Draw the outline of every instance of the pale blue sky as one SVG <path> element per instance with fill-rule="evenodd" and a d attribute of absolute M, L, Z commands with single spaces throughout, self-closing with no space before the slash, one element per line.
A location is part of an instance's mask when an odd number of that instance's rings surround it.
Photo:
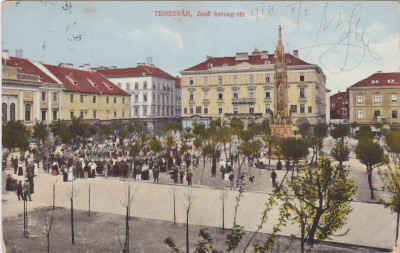
<path fill-rule="evenodd" d="M 379 70 L 386 72 L 399 71 L 400 64 L 399 11 L 399 3 L 386 1 L 377 2 L 303 2 L 195 2 L 39 2 L 20 1 L 8 4 L 3 10 L 2 19 L 2 35 L 3 49 L 8 49 L 11 55 L 15 55 L 15 50 L 22 48 L 24 58 L 51 64 L 70 62 L 77 66 L 88 63 L 95 67 L 100 66 L 134 67 L 139 62 L 145 62 L 147 56 L 152 57 L 155 65 L 175 76 L 182 70 L 204 61 L 207 55 L 214 56 L 234 56 L 236 52 L 251 52 L 256 48 L 273 53 L 277 45 L 278 25 L 282 26 L 283 39 L 285 51 L 299 49 L 299 57 L 307 62 L 320 65 L 327 77 L 327 87 L 332 90 L 332 94 L 347 87 Z M 182 10 L 191 11 L 192 17 L 156 17 L 154 10 Z M 213 11 L 237 12 L 242 11 L 246 13 L 244 18 L 214 17 Z M 212 17 L 196 17 L 198 11 L 211 11 Z"/>

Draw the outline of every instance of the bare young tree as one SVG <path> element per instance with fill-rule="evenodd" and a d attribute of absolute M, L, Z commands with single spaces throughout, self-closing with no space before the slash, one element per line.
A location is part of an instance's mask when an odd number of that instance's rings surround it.
<path fill-rule="evenodd" d="M 58 181 L 58 180 L 57 178 L 53 184 L 53 210 L 55 210 L 55 191 L 56 187 L 55 187 Z"/>
<path fill-rule="evenodd" d="M 73 182 L 72 180 L 71 187 L 72 188 L 67 188 L 66 193 L 66 194 L 70 200 L 71 206 L 71 232 L 72 244 L 74 244 L 74 226 L 73 209 L 73 199 L 79 195 L 79 189 L 75 187 L 74 186 Z"/>
<path fill-rule="evenodd" d="M 220 195 L 219 198 L 221 199 L 222 203 L 222 233 L 226 232 L 225 231 L 224 221 L 225 215 L 225 201 L 228 197 L 227 192 L 226 190 L 223 190 Z"/>
<path fill-rule="evenodd" d="M 37 210 L 40 221 L 42 221 L 43 228 L 46 234 L 47 244 L 47 253 L 51 252 L 50 251 L 50 234 L 52 227 L 54 219 L 55 208 L 52 209 L 50 214 L 48 213 L 49 209 L 45 208 L 46 209 L 39 209 Z"/>
<path fill-rule="evenodd" d="M 88 215 L 90 218 L 90 209 L 91 205 L 90 207 L 91 201 L 91 188 L 92 182 L 89 182 L 88 185 Z"/>
<path fill-rule="evenodd" d="M 193 205 L 193 201 L 195 196 L 191 190 L 188 190 L 188 192 L 184 194 L 185 200 L 184 205 L 186 212 L 186 249 L 186 253 L 189 253 L 189 218 L 190 210 L 192 209 Z"/>
<path fill-rule="evenodd" d="M 126 216 L 125 223 L 126 221 L 125 237 L 125 241 L 123 246 L 122 247 L 121 241 L 118 234 L 119 243 L 123 252 L 124 253 L 129 253 L 129 249 L 130 245 L 129 246 L 130 238 L 130 228 L 129 224 L 131 204 L 133 200 L 134 196 L 133 191 L 133 185 L 131 184 L 126 184 L 126 187 L 124 200 L 121 201 L 121 205 L 125 208 L 126 208 Z"/>
<path fill-rule="evenodd" d="M 179 191 L 177 187 L 173 186 L 171 190 L 170 191 L 171 194 L 173 199 L 173 210 L 174 222 L 174 226 L 176 223 L 176 198 L 178 191 Z"/>

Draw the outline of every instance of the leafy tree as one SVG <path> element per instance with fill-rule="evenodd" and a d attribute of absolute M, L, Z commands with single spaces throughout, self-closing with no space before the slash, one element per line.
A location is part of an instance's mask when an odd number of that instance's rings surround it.
<path fill-rule="evenodd" d="M 344 142 L 344 138 L 348 136 L 350 132 L 350 129 L 348 125 L 342 124 L 335 124 L 331 130 L 330 129 L 330 134 L 336 141 L 340 138 L 341 143 L 343 144 Z"/>
<path fill-rule="evenodd" d="M 127 129 L 128 126 L 120 121 L 114 121 L 112 124 L 112 129 L 114 133 L 116 133 L 119 139 L 119 145 L 122 147 L 124 147 L 124 141 L 127 137 L 129 133 Z"/>
<path fill-rule="evenodd" d="M 54 121 L 49 124 L 49 129 L 53 136 L 57 137 L 64 143 L 70 143 L 73 137 L 69 127 L 66 125 L 65 121 L 61 121 L 59 118 L 57 121 Z"/>
<path fill-rule="evenodd" d="M 339 169 L 341 170 L 343 167 L 343 162 L 349 160 L 349 157 L 350 151 L 347 146 L 340 142 L 338 142 L 335 147 L 331 150 L 331 154 L 334 159 L 339 162 Z"/>
<path fill-rule="evenodd" d="M 72 137 L 73 138 L 77 136 L 83 136 L 85 132 L 86 125 L 83 121 L 81 117 L 75 118 L 77 117 L 72 117 L 71 123 L 69 126 L 69 127 Z"/>
<path fill-rule="evenodd" d="M 326 124 L 320 123 L 317 124 L 313 126 L 307 123 L 300 125 L 299 129 L 299 133 L 300 133 L 303 139 L 308 145 L 310 147 L 313 149 L 313 155 L 311 160 L 311 164 L 313 162 L 316 157 L 317 157 L 319 152 L 318 151 L 322 150 L 323 139 L 327 136 L 328 128 Z"/>
<path fill-rule="evenodd" d="M 338 166 L 332 166 L 331 161 L 327 158 L 321 156 L 317 165 L 310 170 L 307 165 L 296 168 L 296 176 L 288 180 L 289 190 L 284 190 L 289 198 L 288 205 L 289 210 L 294 213 L 291 219 L 299 224 L 301 244 L 301 252 L 304 252 L 304 247 L 305 243 L 312 245 L 317 241 L 318 242 L 329 239 L 333 236 L 343 236 L 347 234 L 348 230 L 344 234 L 335 235 L 335 232 L 342 228 L 346 223 L 348 214 L 352 211 L 350 203 L 356 191 L 353 180 L 348 179 L 349 170 L 346 169 L 340 173 Z M 289 193 L 293 194 L 291 197 Z"/>
<path fill-rule="evenodd" d="M 304 140 L 296 138 L 297 137 L 290 137 L 292 138 L 283 139 L 279 141 L 279 146 L 280 152 L 283 157 L 288 160 L 293 160 L 295 166 L 298 164 L 299 160 L 307 156 L 309 153 L 306 143 Z"/>
<path fill-rule="evenodd" d="M 364 125 L 359 128 L 359 129 L 355 134 L 355 138 L 359 141 L 372 141 L 374 139 L 374 135 L 371 130 L 371 127 L 369 126 Z"/>
<path fill-rule="evenodd" d="M 400 159 L 400 131 L 387 130 L 384 135 L 387 146 L 389 148 L 390 152 L 393 152 L 397 157 L 397 159 Z"/>
<path fill-rule="evenodd" d="M 47 125 L 43 122 L 45 121 L 40 121 L 36 120 L 34 125 L 33 127 L 33 131 L 32 136 L 37 139 L 41 141 L 42 144 L 44 144 L 47 137 L 49 133 L 47 127 Z"/>
<path fill-rule="evenodd" d="M 247 160 L 251 159 L 249 158 L 259 153 L 260 149 L 261 149 L 261 145 L 259 141 L 245 141 L 247 142 L 243 142 L 241 146 L 241 151 L 242 155 L 244 155 Z M 250 166 L 248 166 L 249 170 L 249 174 L 251 177 Z"/>
<path fill-rule="evenodd" d="M 229 127 L 225 126 L 218 128 L 217 137 L 217 142 L 222 144 L 224 149 L 225 158 L 225 162 L 226 161 L 228 157 L 227 152 L 226 144 L 231 143 L 232 136 L 231 135 L 231 131 Z"/>
<path fill-rule="evenodd" d="M 272 148 L 276 145 L 278 141 L 276 137 L 274 136 L 273 135 L 271 130 L 270 125 L 268 120 L 264 120 L 261 125 L 260 129 L 260 133 L 264 142 L 266 145 L 268 149 L 268 160 L 269 167 L 270 167 L 272 151 Z"/>
<path fill-rule="evenodd" d="M 194 137 L 193 136 L 191 133 L 191 129 L 190 127 L 186 127 L 184 130 L 183 134 L 183 138 L 184 142 L 185 143 Z"/>
<path fill-rule="evenodd" d="M 149 149 L 153 151 L 154 153 L 158 153 L 162 151 L 162 146 L 160 142 L 154 137 L 153 138 L 149 140 L 148 145 L 149 145 Z"/>
<path fill-rule="evenodd" d="M 396 243 L 398 239 L 399 224 L 400 214 L 400 164 L 396 164 L 393 169 L 389 168 L 383 171 L 379 170 L 378 173 L 382 181 L 382 186 L 383 190 L 389 194 L 389 200 L 386 201 L 382 199 L 377 200 L 382 204 L 383 204 L 385 208 L 389 208 L 392 211 L 397 213 L 396 234 Z"/>
<path fill-rule="evenodd" d="M 99 125 L 99 129 L 98 133 L 103 136 L 107 137 L 111 135 L 112 134 L 112 130 L 110 126 L 109 125 L 101 124 Z"/>
<path fill-rule="evenodd" d="M 133 143 L 133 145 L 131 145 L 130 154 L 132 158 L 132 168 L 136 161 L 136 158 L 139 154 L 142 148 L 142 146 L 141 145 L 137 143 Z"/>
<path fill-rule="evenodd" d="M 29 131 L 24 124 L 19 121 L 8 121 L 8 122 L 2 125 L 2 145 L 9 151 L 11 151 L 18 147 L 22 152 L 28 150 L 29 144 L 29 139 L 30 133 Z"/>
<path fill-rule="evenodd" d="M 384 153 L 382 147 L 378 144 L 371 141 L 365 141 L 364 137 L 362 137 L 360 141 L 358 143 L 355 149 L 356 156 L 359 161 L 367 167 L 367 171 L 369 187 L 371 192 L 371 199 L 374 199 L 373 187 L 372 182 L 372 172 L 374 168 L 373 166 L 380 163 L 384 161 Z"/>
<path fill-rule="evenodd" d="M 170 148 L 175 145 L 176 141 L 175 143 L 175 140 L 173 136 L 168 136 L 165 140 L 165 145 Z"/>

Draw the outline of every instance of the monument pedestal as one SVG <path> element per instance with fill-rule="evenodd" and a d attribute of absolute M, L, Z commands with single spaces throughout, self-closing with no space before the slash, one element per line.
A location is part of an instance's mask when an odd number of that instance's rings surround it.
<path fill-rule="evenodd" d="M 291 124 L 287 124 L 271 123 L 270 127 L 271 129 L 271 134 L 276 137 L 281 138 L 290 138 L 291 136 Z"/>

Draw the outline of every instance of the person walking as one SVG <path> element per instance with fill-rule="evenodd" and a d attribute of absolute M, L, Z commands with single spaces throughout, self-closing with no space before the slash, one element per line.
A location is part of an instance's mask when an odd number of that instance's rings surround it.
<path fill-rule="evenodd" d="M 182 169 L 179 171 L 180 180 L 180 184 L 183 184 L 184 172 Z"/>
<path fill-rule="evenodd" d="M 274 169 L 271 174 L 272 184 L 273 188 L 277 187 L 276 186 L 276 179 L 277 175 Z"/>
<path fill-rule="evenodd" d="M 31 201 L 32 201 L 31 197 L 30 186 L 29 182 L 30 181 L 26 180 L 23 186 L 24 201 L 25 199 L 26 201 L 28 196 L 30 202 Z"/>
<path fill-rule="evenodd" d="M 142 166 L 143 165 L 139 164 L 136 171 L 136 181 L 141 181 L 142 167 Z"/>
<path fill-rule="evenodd" d="M 232 170 L 229 175 L 230 186 L 231 190 L 234 188 L 234 181 L 233 183 L 234 179 L 234 174 Z"/>
<path fill-rule="evenodd" d="M 282 164 L 279 158 L 276 168 L 278 170 L 282 170 Z"/>
<path fill-rule="evenodd" d="M 191 171 L 189 169 L 186 174 L 186 180 L 188 181 L 188 185 L 192 185 L 192 179 L 193 175 Z"/>
<path fill-rule="evenodd" d="M 19 182 L 17 186 L 17 193 L 18 199 L 20 202 L 21 198 L 23 201 L 23 189 L 22 182 L 20 179 Z"/>
<path fill-rule="evenodd" d="M 154 166 L 153 174 L 154 182 L 155 184 L 156 180 L 158 184 L 159 180 L 159 170 L 158 166 Z"/>

